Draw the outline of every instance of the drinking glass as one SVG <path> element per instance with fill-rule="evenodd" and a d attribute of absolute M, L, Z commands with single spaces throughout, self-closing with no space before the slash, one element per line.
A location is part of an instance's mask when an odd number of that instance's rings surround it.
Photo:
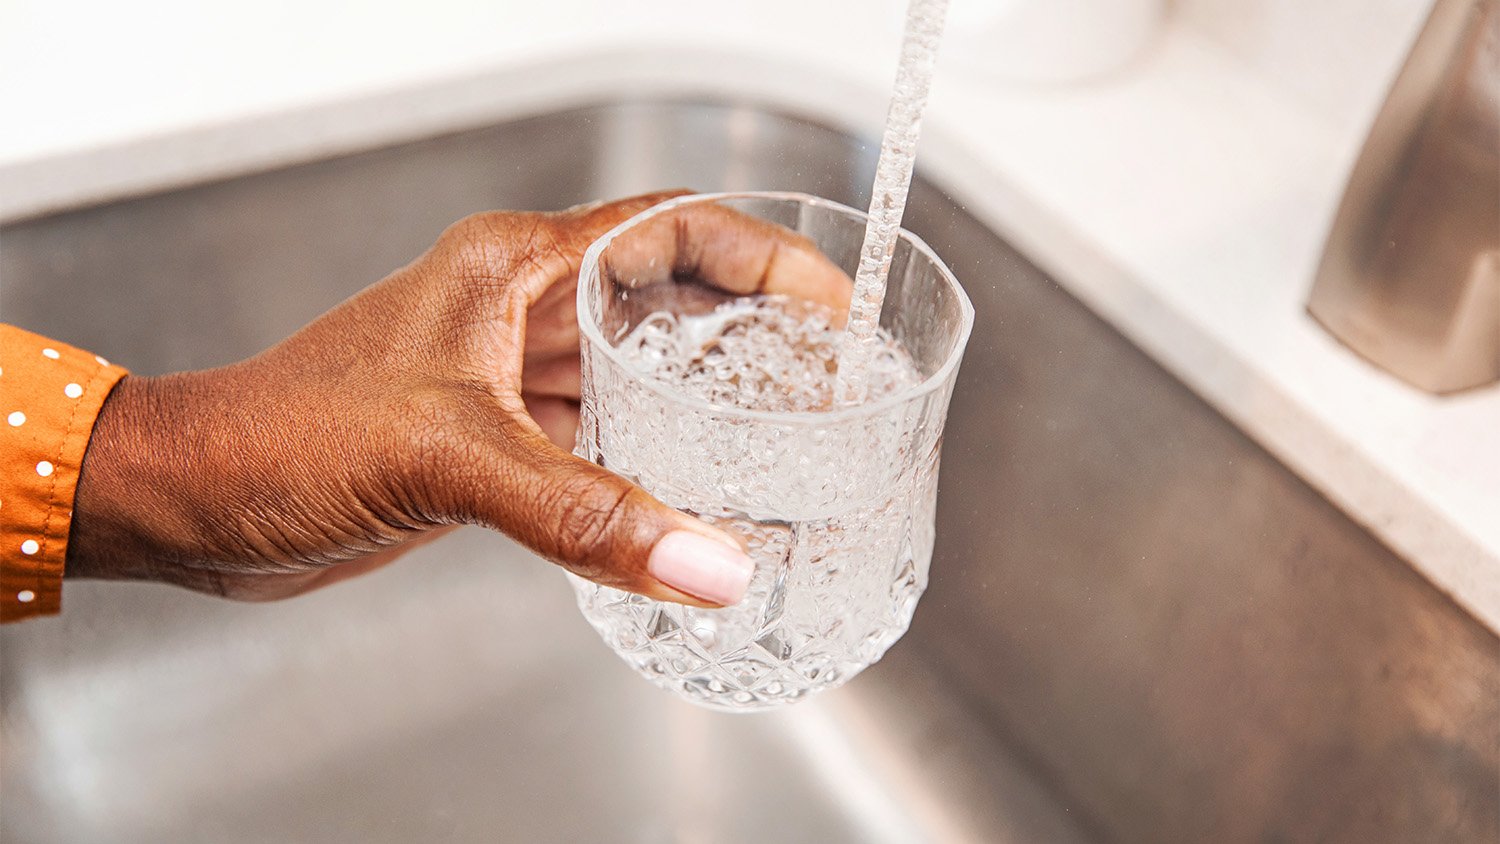
<path fill-rule="evenodd" d="M 582 404 L 577 454 L 632 480 L 660 500 L 742 538 L 756 567 L 742 602 L 722 609 L 692 608 L 610 588 L 570 575 L 582 612 L 610 647 L 647 679 L 698 704 L 734 712 L 771 708 L 841 684 L 875 661 L 904 633 L 927 582 L 932 551 L 940 445 L 949 399 L 973 319 L 972 305 L 952 273 L 923 241 L 903 229 L 894 252 L 880 325 L 903 347 L 916 371 L 911 385 L 863 404 L 817 411 L 777 412 L 711 401 L 649 376 L 622 351 L 622 342 L 646 320 L 700 314 L 733 297 L 714 288 L 715 279 L 672 277 L 643 289 L 637 277 L 624 278 L 612 258 L 628 251 L 635 267 L 652 241 L 631 238 L 660 215 L 699 213 L 709 204 L 785 227 L 806 237 L 852 277 L 868 217 L 858 210 L 800 192 L 695 194 L 670 200 L 635 216 L 592 244 L 581 264 L 577 308 L 582 340 Z"/>

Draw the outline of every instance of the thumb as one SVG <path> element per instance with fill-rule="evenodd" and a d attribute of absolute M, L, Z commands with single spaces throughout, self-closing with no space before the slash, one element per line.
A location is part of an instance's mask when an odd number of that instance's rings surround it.
<path fill-rule="evenodd" d="M 488 482 L 465 486 L 481 491 L 471 503 L 474 520 L 510 535 L 544 557 L 593 582 L 657 599 L 708 607 L 736 604 L 745 594 L 755 566 L 734 538 L 691 516 L 664 505 L 627 480 L 555 446 L 528 417 L 512 416 L 491 439 L 486 461 Z"/>

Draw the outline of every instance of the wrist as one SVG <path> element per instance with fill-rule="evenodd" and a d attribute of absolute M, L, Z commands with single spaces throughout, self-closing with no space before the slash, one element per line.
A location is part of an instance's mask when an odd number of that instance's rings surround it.
<path fill-rule="evenodd" d="M 202 553 L 187 483 L 200 462 L 184 421 L 192 414 L 188 397 L 194 372 L 162 377 L 129 376 L 121 380 L 103 404 L 86 450 L 76 491 L 65 574 L 69 577 L 182 581 L 188 566 Z"/>

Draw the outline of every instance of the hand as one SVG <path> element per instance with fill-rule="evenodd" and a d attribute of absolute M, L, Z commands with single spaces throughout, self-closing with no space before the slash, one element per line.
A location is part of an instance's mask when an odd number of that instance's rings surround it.
<path fill-rule="evenodd" d="M 124 379 L 105 403 L 94 431 L 78 485 L 67 562 L 67 576 L 158 580 L 239 599 L 273 599 L 303 592 L 377 567 L 448 526 L 477 523 L 505 532 L 546 558 L 594 581 L 661 599 L 708 607 L 732 603 L 743 595 L 752 567 L 736 540 L 653 499 L 637 486 L 569 453 L 579 420 L 579 338 L 574 305 L 579 262 L 588 244 L 612 227 L 675 193 L 664 193 L 548 214 L 491 212 L 468 217 L 448 229 L 424 256 L 333 309 L 279 345 L 252 359 L 216 370 Z M 710 206 L 673 213 L 650 224 L 666 266 L 699 268 L 704 279 L 734 292 L 779 291 L 847 307 L 849 279 L 806 240 L 784 229 Z"/>

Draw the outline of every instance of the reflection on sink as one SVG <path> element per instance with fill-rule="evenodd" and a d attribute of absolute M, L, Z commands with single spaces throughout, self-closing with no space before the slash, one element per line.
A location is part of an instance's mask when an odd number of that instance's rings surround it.
<path fill-rule="evenodd" d="M 1500 642 L 936 190 L 918 182 L 908 221 L 964 279 L 979 314 L 949 423 L 932 585 L 907 639 L 848 687 L 782 713 L 743 717 L 698 711 L 642 683 L 601 645 L 576 612 L 563 576 L 498 536 L 464 530 L 371 577 L 278 605 L 236 605 L 160 587 L 69 583 L 63 617 L 0 630 L 4 713 L 0 837 L 7 842 L 524 840 L 528 841 L 1493 841 L 1500 832 Z M 548 208 L 675 184 L 705 189 L 800 189 L 858 205 L 874 161 L 870 146 L 808 121 L 748 108 L 682 103 L 624 103 L 580 110 L 14 225 L 0 232 L 6 319 L 107 354 L 144 373 L 219 364 L 256 352 L 424 249 L 454 219 L 485 207 Z"/>

